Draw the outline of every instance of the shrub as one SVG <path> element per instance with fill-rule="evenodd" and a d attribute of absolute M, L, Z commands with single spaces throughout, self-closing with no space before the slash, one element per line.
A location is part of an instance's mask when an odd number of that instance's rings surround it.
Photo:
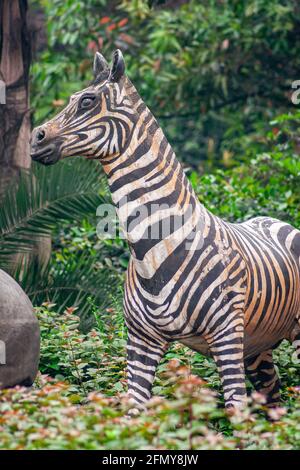
<path fill-rule="evenodd" d="M 41 356 L 41 371 L 45 374 L 39 376 L 32 389 L 17 388 L 0 392 L 0 449 L 188 449 L 300 449 L 300 388 L 292 385 L 299 373 L 286 354 L 286 348 L 279 349 L 278 357 L 283 373 L 285 407 L 266 412 L 272 420 L 266 418 L 263 398 L 255 392 L 249 402 L 249 408 L 236 414 L 229 423 L 218 392 L 219 383 L 214 365 L 210 360 L 179 345 L 174 345 L 168 353 L 159 368 L 154 389 L 155 395 L 138 417 L 129 420 L 126 415 L 130 406 L 124 392 L 126 388 L 125 365 L 125 331 L 122 319 L 117 310 L 106 311 L 100 320 L 94 309 L 98 328 L 84 334 L 78 330 L 79 319 L 74 309 L 69 309 L 62 315 L 56 315 L 52 305 L 45 305 L 37 310 L 41 326 L 42 341 Z"/>

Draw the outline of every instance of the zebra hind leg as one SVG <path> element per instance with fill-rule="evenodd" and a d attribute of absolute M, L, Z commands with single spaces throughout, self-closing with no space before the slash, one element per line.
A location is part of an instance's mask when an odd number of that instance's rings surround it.
<path fill-rule="evenodd" d="M 247 376 L 257 392 L 258 392 L 265 396 L 267 406 L 272 407 L 278 406 L 280 401 L 280 381 L 274 366 L 272 353 L 272 349 L 265 351 L 254 357 L 245 360 L 245 368 Z"/>
<path fill-rule="evenodd" d="M 300 360 L 300 317 L 296 319 L 296 324 L 291 334 L 290 341 L 295 350 L 292 356 L 293 361 L 295 364 L 299 364 Z"/>
<path fill-rule="evenodd" d="M 299 318 L 296 319 L 296 324 L 292 332 L 290 340 L 291 340 L 292 344 L 295 349 L 295 359 L 299 364 L 300 358 L 300 315 Z"/>
<path fill-rule="evenodd" d="M 295 349 L 295 360 L 296 360 L 298 364 L 300 360 L 300 331 L 297 336 L 294 339 L 292 343 Z"/>

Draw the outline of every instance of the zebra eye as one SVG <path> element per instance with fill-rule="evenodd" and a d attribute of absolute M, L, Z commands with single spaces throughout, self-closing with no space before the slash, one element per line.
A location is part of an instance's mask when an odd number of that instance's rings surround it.
<path fill-rule="evenodd" d="M 80 108 L 83 109 L 87 109 L 91 107 L 94 103 L 95 99 L 95 97 L 83 97 L 80 103 Z"/>

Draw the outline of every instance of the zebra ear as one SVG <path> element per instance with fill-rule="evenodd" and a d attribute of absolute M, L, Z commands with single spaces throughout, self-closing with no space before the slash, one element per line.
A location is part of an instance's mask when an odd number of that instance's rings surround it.
<path fill-rule="evenodd" d="M 103 55 L 98 52 L 95 53 L 95 54 L 93 66 L 93 73 L 95 78 L 97 78 L 101 72 L 108 69 L 108 64 Z"/>
<path fill-rule="evenodd" d="M 115 82 L 119 81 L 122 76 L 124 75 L 125 69 L 125 64 L 124 59 L 122 53 L 118 48 L 113 54 L 113 61 L 110 74 L 110 80 Z"/>

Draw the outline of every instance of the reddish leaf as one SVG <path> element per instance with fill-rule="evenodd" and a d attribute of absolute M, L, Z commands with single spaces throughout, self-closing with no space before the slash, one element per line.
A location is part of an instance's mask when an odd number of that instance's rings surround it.
<path fill-rule="evenodd" d="M 115 23 L 113 23 L 106 28 L 108 30 L 106 31 L 111 31 L 117 28 L 117 24 Z"/>
<path fill-rule="evenodd" d="M 87 44 L 87 49 L 91 51 L 97 50 L 97 43 L 94 41 L 89 41 L 88 46 Z"/>
<path fill-rule="evenodd" d="M 111 20 L 111 18 L 107 16 L 104 17 L 99 20 L 100 25 L 101 24 L 106 24 L 110 22 Z"/>
<path fill-rule="evenodd" d="M 133 37 L 129 35 L 124 33 L 120 33 L 119 36 L 120 39 L 126 43 L 131 44 L 135 43 L 134 42 L 134 41 Z"/>
<path fill-rule="evenodd" d="M 126 18 L 123 19 L 118 22 L 118 27 L 120 27 L 124 26 L 128 23 L 128 19 Z"/>

